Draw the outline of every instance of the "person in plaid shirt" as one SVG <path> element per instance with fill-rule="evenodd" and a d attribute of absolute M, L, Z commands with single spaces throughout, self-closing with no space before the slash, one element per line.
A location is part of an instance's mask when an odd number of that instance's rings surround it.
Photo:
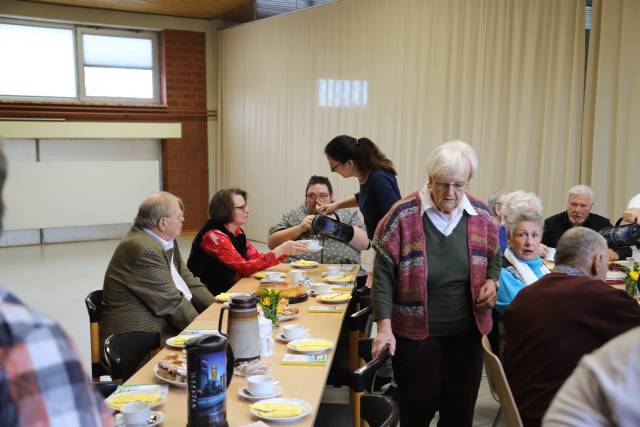
<path fill-rule="evenodd" d="M 111 415 L 104 405 L 101 397 L 87 380 L 76 352 L 69 338 L 57 323 L 43 315 L 33 311 L 5 289 L 0 288 L 0 427 L 44 427 L 48 426 L 75 427 L 112 426 Z M 6 174 L 6 158 L 0 150 L 0 233 L 2 229 L 1 219 L 4 209 L 1 196 Z"/>

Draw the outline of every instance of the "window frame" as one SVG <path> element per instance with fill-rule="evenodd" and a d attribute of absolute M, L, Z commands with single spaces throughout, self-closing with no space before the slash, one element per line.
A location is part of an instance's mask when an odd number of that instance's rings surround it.
<path fill-rule="evenodd" d="M 64 24 L 62 23 L 33 21 L 21 19 L 16 19 L 0 16 L 0 23 L 2 24 L 49 28 L 66 29 L 72 31 L 72 38 L 74 53 L 74 59 L 77 64 L 77 48 L 75 38 L 75 29 L 73 24 Z M 78 95 L 79 77 L 77 71 L 77 67 L 73 67 L 75 75 L 76 97 L 70 97 L 37 96 L 25 95 L 8 95 L 0 94 L 0 101 L 36 101 L 59 102 L 73 102 L 79 100 Z"/>
<path fill-rule="evenodd" d="M 158 33 L 150 31 L 129 29 L 118 29 L 99 27 L 95 27 L 75 25 L 76 49 L 76 73 L 78 77 L 78 100 L 84 103 L 88 103 L 92 101 L 102 102 L 136 104 L 157 105 L 161 104 L 160 82 L 159 49 L 158 47 L 159 41 Z M 147 39 L 151 40 L 152 50 L 152 74 L 153 94 L 153 98 L 112 97 L 86 96 L 84 65 L 83 44 L 82 37 L 84 34 L 91 35 L 112 36 L 126 38 L 134 38 Z M 141 69 L 133 67 L 117 67 L 120 68 Z"/>
<path fill-rule="evenodd" d="M 6 95 L 0 94 L 0 101 L 19 101 L 65 103 L 86 105 L 105 104 L 116 106 L 120 105 L 129 106 L 163 106 L 162 77 L 160 61 L 160 32 L 156 31 L 130 28 L 114 28 L 75 23 L 62 23 L 46 21 L 19 19 L 6 16 L 0 16 L 0 23 L 5 24 L 38 27 L 66 29 L 72 31 L 74 66 L 76 93 L 76 97 L 63 97 L 16 95 Z M 86 96 L 84 73 L 84 65 L 82 37 L 83 34 L 112 36 L 130 38 L 141 38 L 151 40 L 152 50 L 152 62 L 153 98 L 148 98 Z M 132 69 L 141 69 L 132 67 Z"/>

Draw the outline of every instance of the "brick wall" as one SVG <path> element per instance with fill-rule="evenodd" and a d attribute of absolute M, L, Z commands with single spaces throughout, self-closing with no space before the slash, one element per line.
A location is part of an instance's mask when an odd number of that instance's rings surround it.
<path fill-rule="evenodd" d="M 170 30 L 164 30 L 163 35 L 162 59 L 164 64 L 166 101 L 170 109 L 203 112 L 196 117 L 182 120 L 182 139 L 166 139 L 163 144 L 163 188 L 181 198 L 185 205 L 185 221 L 183 227 L 185 231 L 197 230 L 207 218 L 208 196 L 208 176 L 206 98 L 205 33 Z"/>

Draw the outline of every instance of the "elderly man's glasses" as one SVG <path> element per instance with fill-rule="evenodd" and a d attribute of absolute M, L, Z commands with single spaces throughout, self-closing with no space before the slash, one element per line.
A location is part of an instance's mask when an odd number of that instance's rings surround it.
<path fill-rule="evenodd" d="M 243 204 L 245 205 L 238 206 L 234 206 L 235 209 L 243 212 L 248 210 L 248 204 Z"/>
<path fill-rule="evenodd" d="M 311 201 L 316 200 L 322 201 L 327 200 L 330 198 L 330 194 L 326 193 L 323 193 L 317 194 L 310 193 L 306 195 L 306 199 Z"/>
<path fill-rule="evenodd" d="M 454 182 L 452 183 L 434 180 L 434 186 L 439 190 L 449 190 L 450 187 L 452 187 L 454 191 L 458 192 L 462 192 L 466 190 L 468 187 L 469 182 Z"/>

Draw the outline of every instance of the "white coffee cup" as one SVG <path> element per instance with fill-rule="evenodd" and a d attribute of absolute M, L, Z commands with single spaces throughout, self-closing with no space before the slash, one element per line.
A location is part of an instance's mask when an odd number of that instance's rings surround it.
<path fill-rule="evenodd" d="M 293 340 L 301 338 L 305 335 L 305 330 L 303 326 L 301 325 L 293 324 L 295 325 L 287 325 L 282 328 L 283 330 L 284 337 L 290 340 Z"/>
<path fill-rule="evenodd" d="M 266 396 L 273 394 L 275 382 L 272 376 L 266 375 L 255 375 L 247 377 L 247 386 L 248 390 L 251 395 L 259 397 Z"/>
<path fill-rule="evenodd" d="M 280 278 L 282 273 L 277 271 L 265 271 L 265 277 L 271 279 L 276 279 Z"/>
<path fill-rule="evenodd" d="M 123 405 L 120 411 L 122 415 L 122 419 L 125 425 L 129 425 L 133 426 L 138 425 L 146 425 L 149 418 L 151 414 L 151 408 L 149 404 L 145 402 L 133 402 Z"/>
<path fill-rule="evenodd" d="M 320 244 L 319 240 L 313 239 L 308 239 L 310 240 L 306 240 L 305 243 L 308 249 L 312 249 L 312 250 L 316 249 L 320 249 Z"/>
<path fill-rule="evenodd" d="M 325 283 L 320 282 L 316 283 L 311 283 L 311 288 L 316 295 L 319 295 L 326 294 L 331 292 L 332 285 Z"/>
<path fill-rule="evenodd" d="M 297 284 L 305 281 L 306 276 L 306 272 L 302 270 L 293 269 L 295 270 L 289 270 L 289 274 L 290 282 L 293 284 Z"/>
<path fill-rule="evenodd" d="M 342 275 L 342 271 L 340 267 L 341 266 L 333 265 L 332 266 L 328 266 L 326 270 L 326 275 L 329 276 L 338 276 Z"/>

